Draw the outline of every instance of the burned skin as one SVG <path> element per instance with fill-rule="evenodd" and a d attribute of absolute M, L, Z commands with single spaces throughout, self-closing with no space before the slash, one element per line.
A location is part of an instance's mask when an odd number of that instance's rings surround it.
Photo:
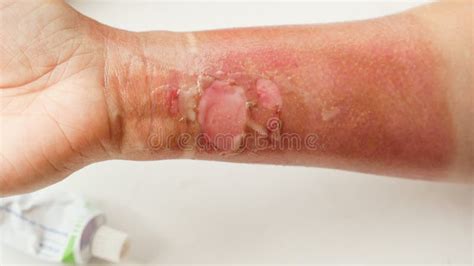
<path fill-rule="evenodd" d="M 136 122 L 125 127 L 135 127 L 124 132 L 122 149 L 142 152 L 148 150 L 144 157 L 152 159 L 185 157 L 242 162 L 275 163 L 299 165 L 314 165 L 385 174 L 428 178 L 442 175 L 450 167 L 455 151 L 453 125 L 445 91 L 446 83 L 438 68 L 442 63 L 435 48 L 427 39 L 426 29 L 409 17 L 401 21 L 381 20 L 322 26 L 309 26 L 241 29 L 179 34 L 173 44 L 159 52 L 149 47 L 138 59 L 142 64 L 137 68 L 121 67 L 138 72 L 131 77 L 136 78 L 139 73 L 146 73 L 147 78 L 129 88 L 136 91 L 139 83 L 143 92 L 136 97 L 125 86 L 116 92 L 117 99 L 129 102 L 122 106 L 141 106 Z M 263 135 L 262 126 L 271 139 L 266 123 L 272 116 L 281 121 L 280 134 L 291 133 L 302 137 L 315 133 L 322 148 L 309 150 L 303 144 L 300 149 L 243 149 L 230 153 L 228 148 L 218 145 L 214 151 L 182 150 L 175 139 L 182 133 L 193 135 L 212 132 L 233 133 L 240 127 L 245 134 L 254 133 Z M 246 103 L 244 127 L 240 111 L 228 112 L 226 125 L 220 118 L 211 126 L 205 122 L 219 111 L 208 112 L 202 103 L 203 98 L 219 103 L 220 93 L 207 93 L 215 88 L 215 81 L 241 90 Z M 263 103 L 257 89 L 258 81 L 275 83 L 282 105 L 273 110 Z M 191 90 L 197 90 L 191 96 L 191 104 L 180 95 Z M 160 42 L 143 33 L 142 42 Z M 141 139 L 142 147 L 126 145 Z M 191 108 L 195 114 L 194 118 L 186 113 Z M 150 136 L 160 136 L 150 142 Z M 120 81 L 110 79 L 116 86 Z M 231 108 L 241 108 L 240 103 Z"/>

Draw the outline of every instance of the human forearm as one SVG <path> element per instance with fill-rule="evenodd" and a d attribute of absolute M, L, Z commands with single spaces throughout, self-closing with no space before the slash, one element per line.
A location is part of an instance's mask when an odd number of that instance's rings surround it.
<path fill-rule="evenodd" d="M 453 111 L 452 78 L 445 70 L 447 65 L 443 46 L 436 44 L 432 28 L 411 13 L 371 21 L 329 25 L 244 29 L 191 33 L 131 33 L 112 31 L 107 35 L 106 64 L 106 87 L 117 157 L 134 159 L 197 158 L 234 161 L 324 166 L 392 175 L 419 177 L 439 177 L 453 174 L 461 156 L 459 130 L 457 119 L 460 111 Z M 218 134 L 222 134 L 227 144 L 219 143 Z M 218 114 L 228 111 L 228 119 Z M 275 91 L 274 97 L 261 96 Z"/>

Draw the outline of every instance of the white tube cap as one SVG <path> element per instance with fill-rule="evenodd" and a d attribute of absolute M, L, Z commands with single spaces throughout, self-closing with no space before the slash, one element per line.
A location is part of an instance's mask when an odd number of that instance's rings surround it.
<path fill-rule="evenodd" d="M 91 252 L 92 256 L 112 262 L 118 263 L 122 258 L 125 254 L 128 248 L 128 235 L 122 232 L 106 226 L 101 226 L 97 231 L 92 241 Z"/>

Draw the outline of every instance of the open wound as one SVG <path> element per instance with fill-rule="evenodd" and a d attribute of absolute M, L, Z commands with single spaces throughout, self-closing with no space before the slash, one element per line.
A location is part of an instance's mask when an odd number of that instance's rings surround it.
<path fill-rule="evenodd" d="M 236 73 L 225 76 L 221 73 L 217 75 L 200 75 L 197 79 L 196 85 L 171 91 L 168 105 L 170 114 L 180 113 L 181 120 L 191 123 L 198 123 L 202 135 L 208 144 L 212 145 L 214 149 L 223 152 L 231 153 L 239 150 L 245 137 L 252 134 L 274 142 L 280 133 L 281 127 L 279 116 L 282 106 L 282 99 L 279 87 L 272 80 L 265 78 L 255 78 Z"/>

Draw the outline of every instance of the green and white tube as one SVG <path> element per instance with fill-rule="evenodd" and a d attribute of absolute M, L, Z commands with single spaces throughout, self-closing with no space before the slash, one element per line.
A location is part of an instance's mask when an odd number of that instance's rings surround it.
<path fill-rule="evenodd" d="M 57 193 L 38 192 L 30 194 L 0 199 L 0 241 L 5 244 L 45 261 L 75 264 L 85 264 L 94 256 L 111 262 L 119 262 L 127 250 L 128 244 L 128 236 L 124 233 L 111 228 L 105 225 L 105 217 L 103 213 L 92 207 L 82 198 L 76 195 Z"/>

